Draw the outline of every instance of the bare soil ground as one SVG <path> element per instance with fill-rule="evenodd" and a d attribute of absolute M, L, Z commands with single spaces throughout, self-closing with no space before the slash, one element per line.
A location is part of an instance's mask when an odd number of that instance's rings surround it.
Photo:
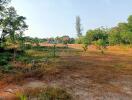
<path fill-rule="evenodd" d="M 132 51 L 130 50 L 126 52 L 125 50 L 111 49 L 114 52 L 112 52 L 108 50 L 106 54 L 102 55 L 98 52 L 94 52 L 94 50 L 90 50 L 86 53 L 81 53 L 81 55 L 80 56 L 80 52 L 73 55 L 71 55 L 71 52 L 66 52 L 63 54 L 61 54 L 61 56 L 58 61 L 57 60 L 55 67 L 56 65 L 59 70 L 60 71 L 56 74 L 51 75 L 47 76 L 40 80 L 36 80 L 33 78 L 29 79 L 25 79 L 26 81 L 27 82 L 21 85 L 13 85 L 11 84 L 5 87 L 0 89 L 0 97 L 5 96 L 10 97 L 13 95 L 8 91 L 14 91 L 17 89 L 29 87 L 35 88 L 38 87 L 43 87 L 47 85 L 50 86 L 61 87 L 65 89 L 70 93 L 71 93 L 74 99 L 75 100 L 132 100 Z M 75 47 L 72 46 L 74 49 L 76 46 Z"/>

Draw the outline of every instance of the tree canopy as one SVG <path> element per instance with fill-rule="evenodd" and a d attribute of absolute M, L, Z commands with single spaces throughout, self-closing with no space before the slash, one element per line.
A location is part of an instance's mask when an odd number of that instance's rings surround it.
<path fill-rule="evenodd" d="M 7 0 L 1 0 L 0 3 L 1 9 L 2 7 L 1 11 L 0 15 L 1 15 L 0 21 L 1 37 L 0 36 L 1 43 L 2 43 L 4 39 L 8 34 L 13 42 L 15 39 L 15 34 L 19 34 L 25 31 L 28 27 L 26 24 L 25 19 L 26 21 L 26 18 L 22 16 L 18 15 L 14 7 L 10 6 L 12 7 L 5 6 L 11 1 Z"/>
<path fill-rule="evenodd" d="M 117 26 L 107 29 L 109 28 L 97 28 L 92 30 L 88 30 L 85 36 L 85 38 L 86 36 L 85 41 L 92 43 L 92 42 L 100 40 L 100 41 L 104 41 L 108 44 L 110 45 L 125 44 L 132 44 L 132 16 L 131 14 L 128 18 L 127 22 L 121 23 L 120 22 Z"/>

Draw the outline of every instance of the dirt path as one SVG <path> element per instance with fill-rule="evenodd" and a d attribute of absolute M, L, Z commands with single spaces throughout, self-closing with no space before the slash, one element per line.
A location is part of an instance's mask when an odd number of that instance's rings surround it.
<path fill-rule="evenodd" d="M 113 56 L 109 55 L 107 56 L 98 56 L 94 57 L 88 56 L 87 57 L 75 56 L 69 57 L 71 56 L 63 57 L 62 57 L 60 62 L 57 63 L 61 64 L 59 66 L 61 70 L 61 73 L 54 77 L 58 77 L 56 78 L 52 78 L 48 77 L 49 79 L 49 81 L 43 79 L 43 81 L 35 80 L 33 80 L 21 86 L 9 86 L 5 88 L 5 91 L 9 90 L 14 91 L 15 91 L 15 87 L 19 88 L 32 87 L 32 88 L 50 86 L 61 87 L 65 89 L 70 93 L 72 94 L 75 100 L 132 100 L 132 68 L 130 68 L 132 64 L 131 57 L 130 58 L 123 56 L 125 57 Z M 9 96 L 9 93 L 5 94 Z M 122 65 L 125 64 L 126 66 Z M 1 93 L 0 96 L 2 93 L 1 91 Z"/>

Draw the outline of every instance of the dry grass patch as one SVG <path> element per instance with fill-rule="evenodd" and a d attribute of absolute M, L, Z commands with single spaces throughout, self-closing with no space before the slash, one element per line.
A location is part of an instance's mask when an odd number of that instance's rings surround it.
<path fill-rule="evenodd" d="M 56 87 L 48 87 L 44 88 L 27 88 L 20 91 L 22 92 L 18 91 L 20 92 L 16 92 L 16 96 L 19 98 L 27 98 L 25 99 L 20 99 L 23 100 L 35 100 L 33 99 L 38 100 L 72 100 L 72 96 L 68 93 L 67 94 L 66 90 Z"/>

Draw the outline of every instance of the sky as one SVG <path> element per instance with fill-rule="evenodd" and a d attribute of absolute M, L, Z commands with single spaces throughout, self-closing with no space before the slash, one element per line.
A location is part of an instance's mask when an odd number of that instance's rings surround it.
<path fill-rule="evenodd" d="M 25 32 L 26 37 L 27 36 L 43 38 L 60 36 L 67 35 L 71 36 L 72 37 L 76 37 L 77 32 L 76 34 L 75 24 L 76 16 L 80 16 L 81 20 L 81 23 L 83 31 L 82 31 L 84 35 L 90 29 L 92 29 L 97 28 L 102 26 L 107 27 L 111 27 L 115 26 L 120 22 L 126 22 L 128 17 L 128 16 L 132 14 L 132 0 L 12 0 L 11 5 L 15 7 L 19 15 L 25 16 L 27 19 L 26 21 L 29 26 L 28 31 Z"/>

